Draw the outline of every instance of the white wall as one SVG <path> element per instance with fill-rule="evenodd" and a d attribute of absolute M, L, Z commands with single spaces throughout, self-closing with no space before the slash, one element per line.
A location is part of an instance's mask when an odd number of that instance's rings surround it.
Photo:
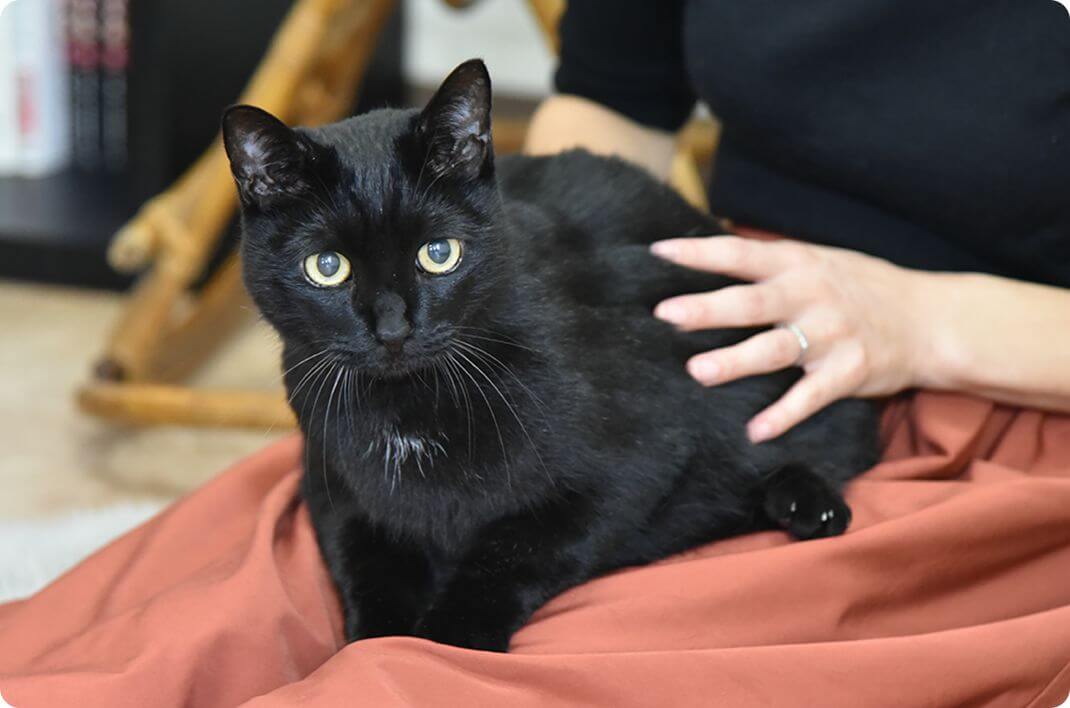
<path fill-rule="evenodd" d="M 505 93 L 526 96 L 539 96 L 549 92 L 555 62 L 543 39 L 536 21 L 525 0 L 479 0 L 465 10 L 454 10 L 442 0 L 406 0 L 404 66 L 407 79 L 413 84 L 433 86 L 438 84 L 453 67 L 469 58 L 480 57 L 486 61 L 496 89 Z"/>

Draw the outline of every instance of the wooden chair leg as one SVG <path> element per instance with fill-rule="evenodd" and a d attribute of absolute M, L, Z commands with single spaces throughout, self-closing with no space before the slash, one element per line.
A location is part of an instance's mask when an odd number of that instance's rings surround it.
<path fill-rule="evenodd" d="M 153 380 L 164 382 L 180 381 L 199 368 L 231 335 L 252 318 L 254 307 L 244 288 L 239 257 L 235 252 L 229 256 L 191 304 L 190 310 L 163 338 L 151 373 Z"/>
<path fill-rule="evenodd" d="M 560 19 L 564 12 L 566 5 L 566 0 L 529 0 L 529 6 L 533 12 L 539 25 L 550 47 L 555 54 L 559 51 L 560 46 L 558 30 Z"/>
<path fill-rule="evenodd" d="M 169 385 L 146 383 L 110 383 L 100 382 L 84 388 L 78 393 L 78 403 L 81 409 L 94 415 L 118 422 L 135 425 L 178 425 L 202 427 L 270 428 L 278 430 L 287 430 L 296 427 L 296 418 L 282 393 L 235 390 L 208 390 Z"/>
<path fill-rule="evenodd" d="M 129 296 L 124 311 L 112 333 L 104 355 L 97 363 L 95 369 L 95 378 L 111 381 L 134 381 L 147 379 L 160 343 L 161 334 L 170 327 L 171 314 L 175 304 L 186 290 L 186 283 L 172 274 L 159 272 L 140 278 Z"/>
<path fill-rule="evenodd" d="M 709 212 L 709 205 L 704 184 L 697 164 L 692 154 L 678 149 L 673 157 L 669 182 L 692 206 L 703 211 Z"/>

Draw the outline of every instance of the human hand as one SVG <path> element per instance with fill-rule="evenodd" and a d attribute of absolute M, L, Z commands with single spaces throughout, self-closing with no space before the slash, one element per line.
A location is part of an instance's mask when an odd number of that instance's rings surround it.
<path fill-rule="evenodd" d="M 865 397 L 887 395 L 917 384 L 926 341 L 923 330 L 926 303 L 922 292 L 927 274 L 904 269 L 883 260 L 851 251 L 784 240 L 768 242 L 731 236 L 673 239 L 654 243 L 650 249 L 656 255 L 686 267 L 720 273 L 751 282 L 710 292 L 680 296 L 661 301 L 654 310 L 655 316 L 686 330 L 794 324 L 804 333 L 808 346 L 804 352 L 800 339 L 786 326 L 765 331 L 737 344 L 696 355 L 687 362 L 689 374 L 706 386 L 798 365 L 806 372 L 780 399 L 754 417 L 746 426 L 752 442 L 773 439 L 835 400 L 850 396 Z"/>

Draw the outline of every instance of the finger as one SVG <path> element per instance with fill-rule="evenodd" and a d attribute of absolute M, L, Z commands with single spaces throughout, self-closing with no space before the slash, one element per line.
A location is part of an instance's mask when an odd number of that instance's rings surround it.
<path fill-rule="evenodd" d="M 653 312 L 655 316 L 687 331 L 725 327 L 742 327 L 766 325 L 786 320 L 793 314 L 782 287 L 776 283 L 765 283 L 758 285 L 740 285 L 730 286 L 711 292 L 673 297 L 658 304 Z"/>
<path fill-rule="evenodd" d="M 651 251 L 656 255 L 672 262 L 695 269 L 715 272 L 750 281 L 763 280 L 782 272 L 799 263 L 807 254 L 805 247 L 790 241 L 763 241 L 727 235 L 709 237 L 668 239 L 651 244 Z"/>
<path fill-rule="evenodd" d="M 782 328 L 777 328 L 753 336 L 737 344 L 694 356 L 687 363 L 688 372 L 702 384 L 707 385 L 722 383 L 754 375 L 772 372 L 792 366 L 797 362 L 800 354 L 800 345 L 794 334 Z"/>
<path fill-rule="evenodd" d="M 777 437 L 831 403 L 847 395 L 852 390 L 852 382 L 836 366 L 823 366 L 809 373 L 798 381 L 776 402 L 757 415 L 748 423 L 747 430 L 750 441 L 757 443 Z"/>

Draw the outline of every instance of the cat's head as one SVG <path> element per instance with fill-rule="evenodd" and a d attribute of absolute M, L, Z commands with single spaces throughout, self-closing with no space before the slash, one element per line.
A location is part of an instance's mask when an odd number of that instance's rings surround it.
<path fill-rule="evenodd" d="M 316 129 L 290 128 L 271 115 L 251 106 L 233 106 L 223 116 L 223 141 L 239 191 L 243 226 L 242 258 L 246 285 L 259 308 L 289 346 L 306 356 L 325 349 L 353 366 L 384 376 L 403 375 L 430 365 L 458 333 L 485 327 L 508 279 L 502 207 L 495 179 L 490 133 L 491 84 L 485 65 L 477 59 L 455 68 L 423 110 L 379 110 Z"/>

